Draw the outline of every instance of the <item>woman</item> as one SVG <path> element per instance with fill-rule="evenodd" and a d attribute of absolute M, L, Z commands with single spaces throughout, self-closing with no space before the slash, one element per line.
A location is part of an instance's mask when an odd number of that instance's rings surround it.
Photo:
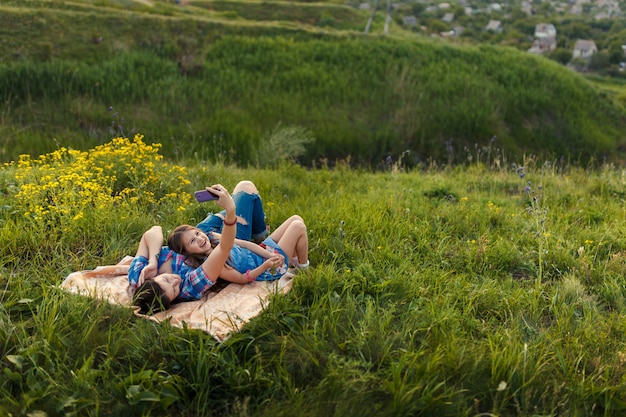
<path fill-rule="evenodd" d="M 215 247 L 213 254 L 206 259 L 206 264 L 192 270 L 185 264 L 182 256 L 163 246 L 163 234 L 160 226 L 154 226 L 143 234 L 135 257 L 130 265 L 128 277 L 130 286 L 136 289 L 133 305 L 139 306 L 141 314 L 151 314 L 166 309 L 175 298 L 200 298 L 203 292 L 213 284 L 230 252 L 235 240 L 237 220 L 236 215 L 236 208 L 233 198 L 223 186 L 218 184 L 205 188 L 217 196 L 216 204 L 225 210 L 224 223 L 222 232 L 223 242 Z M 213 281 L 207 277 L 207 273 L 216 277 Z M 171 275 L 178 275 L 177 279 Z"/>

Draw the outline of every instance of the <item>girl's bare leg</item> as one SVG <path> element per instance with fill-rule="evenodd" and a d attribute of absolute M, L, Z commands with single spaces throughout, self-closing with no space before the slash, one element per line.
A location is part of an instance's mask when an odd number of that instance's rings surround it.
<path fill-rule="evenodd" d="M 294 221 L 298 221 L 304 224 L 303 219 L 298 215 L 293 215 L 282 223 L 280 226 L 271 233 L 270 238 L 276 242 L 282 239 L 285 232 L 288 228 Z"/>
<path fill-rule="evenodd" d="M 284 250 L 290 260 L 293 256 L 297 256 L 299 264 L 303 265 L 308 263 L 308 238 L 306 225 L 304 223 L 301 219 L 293 219 L 282 232 L 279 240 L 275 240 L 280 247 Z M 291 216 L 295 218 L 300 216 Z M 281 227 L 286 224 L 282 223 Z"/>
<path fill-rule="evenodd" d="M 259 194 L 258 190 L 253 182 L 252 182 L 248 180 L 243 180 L 236 184 L 235 188 L 233 189 L 232 194 L 236 194 L 236 193 L 241 191 L 245 192 L 249 194 Z"/>

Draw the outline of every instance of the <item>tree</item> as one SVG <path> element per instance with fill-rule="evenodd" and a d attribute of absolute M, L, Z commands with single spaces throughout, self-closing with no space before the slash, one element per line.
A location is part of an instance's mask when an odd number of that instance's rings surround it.
<path fill-rule="evenodd" d="M 560 24 L 558 28 L 558 33 L 564 37 L 569 39 L 573 43 L 578 39 L 588 39 L 592 38 L 592 34 L 593 30 L 589 25 L 583 22 L 577 21 L 570 21 L 572 22 Z"/>
<path fill-rule="evenodd" d="M 568 49 L 564 48 L 556 48 L 552 53 L 549 58 L 564 65 L 568 63 L 569 63 L 572 58 L 572 51 Z"/>
<path fill-rule="evenodd" d="M 610 65 L 608 52 L 604 51 L 600 51 L 590 57 L 588 68 L 591 70 L 596 71 L 605 71 Z"/>
<path fill-rule="evenodd" d="M 451 11 L 457 18 L 461 16 L 465 16 L 465 7 L 464 7 L 460 5 L 454 5 L 451 10 Z"/>
<path fill-rule="evenodd" d="M 549 16 L 554 12 L 554 8 L 550 2 L 542 2 L 540 6 L 539 7 L 538 13 L 541 15 L 545 16 Z"/>
<path fill-rule="evenodd" d="M 624 49 L 623 51 L 621 42 L 614 42 L 609 45 L 608 49 L 609 61 L 612 64 L 619 64 L 619 63 L 624 61 Z"/>
<path fill-rule="evenodd" d="M 412 14 L 417 17 L 424 11 L 426 7 L 424 4 L 420 3 L 416 3 L 411 6 L 411 8 Z"/>
<path fill-rule="evenodd" d="M 535 21 L 527 17 L 523 18 L 524 19 L 517 20 L 513 22 L 513 28 L 529 36 L 533 36 L 535 31 L 536 23 Z"/>
<path fill-rule="evenodd" d="M 434 21 L 430 22 L 429 29 L 431 33 L 437 33 L 446 32 L 450 30 L 450 29 L 449 25 L 439 20 L 432 20 Z"/>

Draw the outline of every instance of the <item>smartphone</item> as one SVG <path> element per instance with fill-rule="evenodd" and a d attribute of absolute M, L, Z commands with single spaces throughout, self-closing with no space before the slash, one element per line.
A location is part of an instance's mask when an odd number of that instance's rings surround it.
<path fill-rule="evenodd" d="M 198 202 L 203 202 L 208 201 L 217 200 L 219 197 L 212 193 L 206 190 L 200 190 L 195 192 L 195 197 Z"/>

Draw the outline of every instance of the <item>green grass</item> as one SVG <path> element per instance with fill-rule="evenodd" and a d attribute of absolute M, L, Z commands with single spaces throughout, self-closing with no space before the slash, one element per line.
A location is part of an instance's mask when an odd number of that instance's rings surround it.
<path fill-rule="evenodd" d="M 29 182 L 45 187 L 47 178 L 15 176 L 24 169 L 9 165 L 0 171 L 1 206 L 0 251 L 2 282 L 0 317 L 0 414 L 20 415 L 34 413 L 90 415 L 377 416 L 420 415 L 457 416 L 494 415 L 508 416 L 555 415 L 620 416 L 624 411 L 626 308 L 623 170 L 606 164 L 588 170 L 541 160 L 516 161 L 516 168 L 471 163 L 451 169 L 399 170 L 394 160 L 388 171 L 375 174 L 341 165 L 311 170 L 285 163 L 272 170 L 248 169 L 192 158 L 175 162 L 185 167 L 191 184 L 178 187 L 163 175 L 157 181 L 164 193 L 172 186 L 180 195 L 217 181 L 231 187 L 242 178 L 255 181 L 263 197 L 270 224 L 274 227 L 291 214 L 300 213 L 308 225 L 312 269 L 296 277 L 294 289 L 286 296 L 276 296 L 265 312 L 220 346 L 207 334 L 138 319 L 128 310 L 67 294 L 56 287 L 69 272 L 114 262 L 124 255 L 133 253 L 143 230 L 156 222 L 168 230 L 180 222 L 198 222 L 212 206 L 190 202 L 182 213 L 176 200 L 155 205 L 150 197 L 89 211 L 71 227 L 71 218 L 43 226 L 23 215 L 27 209 L 15 194 Z M 154 175 L 133 181 L 139 191 Z M 156 172 L 168 170 L 158 162 Z"/>
<path fill-rule="evenodd" d="M 92 151 L 90 158 L 60 149 L 30 171 L 25 160 L 0 168 L 0 415 L 163 416 L 622 416 L 625 408 L 626 267 L 624 169 L 601 158 L 620 160 L 623 126 L 622 89 L 601 80 L 587 80 L 545 60 L 494 47 L 458 48 L 406 34 L 362 37 L 361 12 L 337 2 L 295 3 L 200 2 L 182 8 L 171 1 L 38 1 L 0 1 L 0 154 L 2 161 L 17 161 L 20 154 L 38 155 L 65 147 Z M 221 345 L 204 333 L 138 319 L 127 309 L 68 294 L 57 287 L 70 272 L 113 263 L 134 252 L 142 232 L 156 223 L 168 230 L 178 224 L 199 222 L 214 205 L 192 203 L 191 191 L 218 181 L 231 188 L 241 179 L 252 179 L 261 190 L 270 225 L 275 227 L 294 212 L 308 224 L 312 269 L 298 276 L 290 294 L 274 298 L 263 314 Z M 115 135 L 130 136 L 140 129 L 149 142 L 163 142 L 161 161 L 144 146 L 92 149 Z M 292 151 L 309 169 L 285 161 L 285 143 L 304 144 L 306 152 Z M 373 23 L 380 33 L 382 16 Z M 378 167 L 378 173 L 358 167 Z"/>
<path fill-rule="evenodd" d="M 0 99 L 5 105 L 0 127 L 4 133 L 1 144 L 7 161 L 31 149 L 50 151 L 57 147 L 51 138 L 63 136 L 65 145 L 82 149 L 103 142 L 109 136 L 113 114 L 105 109 L 113 105 L 129 132 L 145 125 L 145 133 L 163 143 L 166 156 L 176 156 L 180 146 L 190 153 L 221 149 L 225 155 L 214 154 L 212 159 L 224 158 L 243 165 L 253 164 L 263 136 L 279 124 L 300 126 L 311 131 L 316 140 L 309 145 L 299 162 L 311 166 L 325 159 L 333 162 L 350 157 L 355 164 L 375 167 L 388 155 L 395 157 L 410 150 L 409 163 L 420 164 L 432 159 L 441 162 L 461 162 L 477 147 L 497 148 L 510 158 L 519 158 L 526 152 L 585 163 L 594 159 L 622 160 L 623 108 L 583 78 L 551 62 L 514 51 L 488 47 L 460 49 L 428 41 L 406 42 L 389 39 L 336 38 L 332 41 L 320 39 L 222 37 L 210 44 L 189 43 L 189 50 L 165 42 L 151 51 L 122 53 L 95 63 L 60 59 L 44 63 L 24 62 L 0 67 Z M 494 135 L 499 142 L 489 144 Z"/>
<path fill-rule="evenodd" d="M 159 1 L 150 7 L 138 2 L 62 2 L 28 1 L 0 3 L 0 55 L 7 58 L 0 67 L 0 155 L 4 161 L 17 159 L 21 153 L 53 151 L 61 137 L 64 145 L 84 150 L 108 140 L 112 133 L 110 105 L 117 111 L 128 135 L 141 128 L 144 133 L 163 144 L 166 156 L 190 155 L 247 166 L 257 166 L 262 139 L 278 125 L 299 127 L 310 131 L 315 139 L 297 160 L 308 167 L 349 159 L 353 165 L 377 168 L 388 155 L 397 158 L 404 153 L 407 165 L 463 163 L 469 154 L 488 147 L 515 160 L 532 153 L 546 159 L 562 159 L 583 165 L 598 160 L 618 163 L 624 160 L 624 98 L 551 61 L 509 48 L 486 46 L 457 46 L 407 33 L 365 36 L 362 32 L 368 15 L 351 6 L 333 3 L 255 2 L 195 2 L 187 7 Z M 337 27 L 321 23 L 332 18 Z"/>
<path fill-rule="evenodd" d="M 229 1 L 224 0 L 218 1 L 197 0 L 190 2 L 190 5 L 217 12 L 222 12 L 224 17 L 239 18 L 255 21 L 284 21 L 309 26 L 328 27 L 333 29 L 363 31 L 369 13 L 346 5 L 322 3 L 274 2 L 256 1 Z"/>

